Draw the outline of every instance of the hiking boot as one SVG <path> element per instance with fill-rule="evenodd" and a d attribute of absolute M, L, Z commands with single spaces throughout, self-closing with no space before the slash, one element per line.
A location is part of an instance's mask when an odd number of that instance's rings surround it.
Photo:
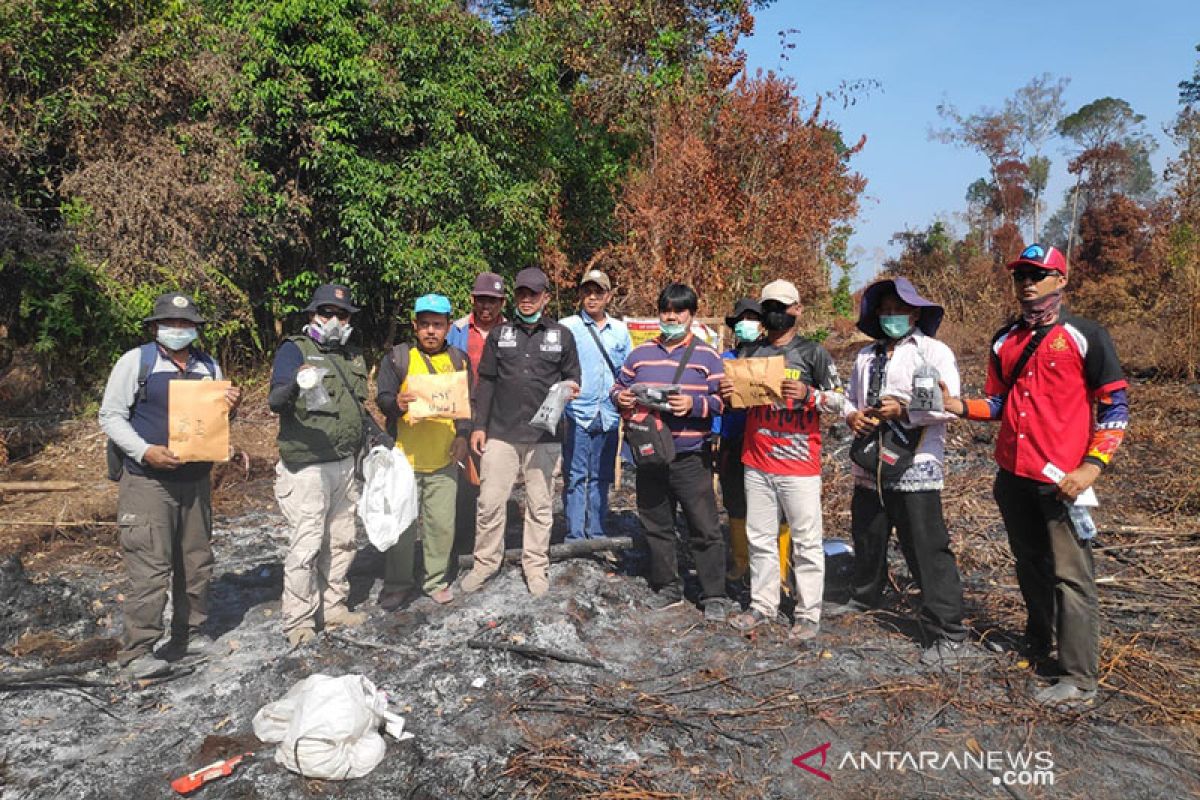
<path fill-rule="evenodd" d="M 920 657 L 920 664 L 932 667 L 937 666 L 946 667 L 954 665 L 975 655 L 966 643 L 944 638 L 940 638 L 929 647 L 923 650 Z"/>
<path fill-rule="evenodd" d="M 679 584 L 670 584 L 658 590 L 656 594 L 647 601 L 647 607 L 653 611 L 661 611 L 673 608 L 682 605 L 684 599 L 682 589 Z"/>
<path fill-rule="evenodd" d="M 452 591 L 448 586 L 443 586 L 429 594 L 429 597 L 435 602 L 441 605 L 445 605 L 450 603 L 456 598 Z"/>
<path fill-rule="evenodd" d="M 1041 705 L 1058 706 L 1076 706 L 1091 705 L 1097 694 L 1096 690 L 1084 690 L 1066 681 L 1061 680 L 1051 686 L 1043 688 L 1035 693 L 1034 700 Z"/>
<path fill-rule="evenodd" d="M 172 668 L 170 664 L 158 658 L 154 654 L 147 652 L 126 663 L 119 672 L 119 676 L 127 680 L 134 681 L 146 680 L 166 676 L 170 674 Z"/>
<path fill-rule="evenodd" d="M 344 606 L 340 605 L 326 612 L 324 619 L 325 628 L 338 627 L 356 627 L 362 625 L 367 619 L 365 612 L 357 611 L 350 611 Z"/>
<path fill-rule="evenodd" d="M 535 575 L 527 578 L 527 586 L 531 595 L 535 597 L 543 597 L 549 590 L 549 579 L 544 575 Z"/>
<path fill-rule="evenodd" d="M 724 598 L 709 598 L 703 602 L 704 618 L 705 622 L 712 623 L 726 623 L 728 619 L 729 607 L 729 601 Z"/>
<path fill-rule="evenodd" d="M 316 637 L 314 629 L 306 628 L 297 628 L 287 633 L 287 639 L 290 645 L 294 647 L 314 641 Z"/>
<path fill-rule="evenodd" d="M 763 625 L 770 624 L 773 620 L 756 609 L 752 608 L 749 610 L 730 617 L 728 621 L 731 627 L 740 632 L 747 633 Z"/>
<path fill-rule="evenodd" d="M 478 591 L 494 574 L 484 575 L 479 569 L 472 569 L 468 574 L 464 576 L 460 584 L 460 589 L 465 593 L 472 593 Z"/>
<path fill-rule="evenodd" d="M 788 641 L 801 642 L 805 642 L 813 640 L 818 636 L 820 628 L 819 623 L 803 620 L 798 620 L 789 631 L 788 636 Z"/>
<path fill-rule="evenodd" d="M 381 591 L 377 601 L 379 606 L 384 610 L 389 612 L 393 612 L 405 607 L 410 604 L 416 599 L 417 595 L 416 591 L 412 589 L 401 589 L 403 590 Z"/>

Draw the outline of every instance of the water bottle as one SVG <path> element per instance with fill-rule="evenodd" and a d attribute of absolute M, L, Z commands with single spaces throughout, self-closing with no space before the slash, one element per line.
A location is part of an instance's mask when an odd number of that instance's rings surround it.
<path fill-rule="evenodd" d="M 1090 540 L 1095 537 L 1098 532 L 1087 506 L 1083 506 L 1075 503 L 1066 503 L 1070 521 L 1078 539 L 1085 541 Z"/>

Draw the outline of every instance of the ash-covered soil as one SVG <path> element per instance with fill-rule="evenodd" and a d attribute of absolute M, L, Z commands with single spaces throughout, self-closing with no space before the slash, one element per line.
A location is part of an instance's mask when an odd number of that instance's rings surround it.
<path fill-rule="evenodd" d="M 212 619 L 220 654 L 206 661 L 177 663 L 176 678 L 142 687 L 120 683 L 110 662 L 120 624 L 121 566 L 111 527 L 42 527 L 4 539 L 26 560 L 0 563 L 0 798 L 172 798 L 169 780 L 222 757 L 260 748 L 268 755 L 199 790 L 199 798 L 1014 798 L 1165 799 L 1200 795 L 1200 572 L 1196 568 L 1195 426 L 1184 424 L 1195 398 L 1177 387 L 1138 385 L 1131 440 L 1102 480 L 1096 560 L 1101 596 L 1101 695 L 1094 707 L 1070 713 L 1037 708 L 1029 696 L 1048 680 L 1013 650 L 1025 617 L 1005 537 L 991 496 L 993 427 L 956 424 L 949 440 L 945 512 L 963 576 L 976 657 L 948 672 L 920 666 L 915 589 L 895 549 L 886 608 L 867 615 L 827 616 L 815 646 L 797 646 L 777 627 L 747 639 L 725 626 L 706 625 L 694 606 L 649 613 L 641 552 L 629 551 L 616 574 L 585 558 L 552 565 L 550 594 L 533 600 L 513 564 L 480 592 L 444 608 L 424 599 L 393 615 L 374 605 L 383 563 L 364 538 L 352 573 L 353 601 L 370 611 L 367 625 L 290 651 L 280 630 L 279 607 L 286 533 L 270 492 L 272 418 L 263 408 L 240 415 L 238 441 L 256 443 L 245 468 L 226 464 L 219 476 Z M 251 720 L 258 709 L 310 674 L 363 674 L 389 693 L 414 739 L 388 742 L 387 758 L 369 776 L 350 782 L 308 781 L 276 764 L 253 737 Z M 86 520 L 102 506 L 111 520 L 113 488 L 99 479 L 102 439 L 91 433 L 16 466 L 18 478 L 90 478 L 82 498 L 11 496 L 0 515 L 31 520 Z M 850 538 L 846 428 L 834 424 L 826 437 L 824 512 L 826 537 Z M 610 534 L 639 536 L 629 472 L 614 497 Z M 520 512 L 510 503 L 509 547 L 519 546 Z M 830 599 L 836 599 L 841 561 L 830 564 Z M 496 644 L 535 648 L 542 657 L 495 649 Z M 976 368 L 966 382 L 976 392 L 983 377 Z M 61 462 L 77 473 L 44 472 Z"/>
<path fill-rule="evenodd" d="M 286 539 L 282 519 L 270 511 L 221 521 L 214 535 L 218 571 L 212 588 L 212 626 L 221 654 L 205 662 L 177 665 L 183 676 L 145 688 L 119 684 L 110 665 L 34 689 L 7 687 L 0 712 L 0 798 L 149 798 L 173 796 L 169 780 L 217 758 L 258 747 L 250 723 L 255 712 L 309 674 L 363 673 L 390 694 L 416 738 L 388 744 L 388 757 L 372 774 L 350 782 L 307 781 L 267 759 L 245 765 L 196 793 L 202 798 L 485 798 L 1019 797 L 1158 798 L 1197 792 L 1195 741 L 1184 726 L 1140 724 L 1136 707 L 1119 693 L 1107 692 L 1096 707 L 1078 714 L 1036 709 L 1027 698 L 1041 679 L 1011 651 L 1013 619 L 986 619 L 978 597 L 988 591 L 980 574 L 968 575 L 968 599 L 979 639 L 976 659 L 947 673 L 919 665 L 920 633 L 911 621 L 912 590 L 900 562 L 894 563 L 898 592 L 884 612 L 827 618 L 815 647 L 796 646 L 779 627 L 747 639 L 725 625 L 707 625 L 692 605 L 656 613 L 642 608 L 649 595 L 634 552 L 617 574 L 583 558 L 553 565 L 551 593 L 534 600 L 512 564 L 479 593 L 441 608 L 425 598 L 392 615 L 374 605 L 381 559 L 366 542 L 352 572 L 353 599 L 371 612 L 368 625 L 290 651 L 280 631 L 279 604 Z M 9 563 L 0 573 L 9 591 L 2 620 L 10 655 L 33 633 L 75 641 L 117 631 L 118 573 L 112 567 L 77 571 L 69 586 L 61 578 L 32 583 Z M 957 754 L 979 751 L 1051 753 L 1053 785 L 1004 788 L 998 771 L 951 767 L 916 769 L 902 762 L 858 769 L 860 752 Z M 27 654 L 5 657 L 5 676 L 60 660 Z M 529 646 L 599 666 L 490 649 L 495 642 Z M 612 534 L 637 533 L 636 516 L 627 509 L 614 514 Z M 829 748 L 805 760 L 831 780 L 794 765 L 792 760 L 829 742 Z M 518 536 L 517 515 L 510 514 L 510 536 Z"/>

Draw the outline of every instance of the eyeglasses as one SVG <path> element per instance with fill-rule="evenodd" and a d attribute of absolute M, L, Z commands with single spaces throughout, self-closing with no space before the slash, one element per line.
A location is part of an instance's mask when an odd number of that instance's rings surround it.
<path fill-rule="evenodd" d="M 1030 281 L 1036 283 L 1043 281 L 1050 276 L 1058 274 L 1056 270 L 1040 269 L 1029 269 L 1025 270 L 1014 270 L 1012 273 L 1012 278 L 1014 282 Z"/>
<path fill-rule="evenodd" d="M 341 320 L 345 320 L 349 319 L 351 315 L 349 311 L 340 308 L 326 306 L 317 308 L 317 314 L 325 318 L 336 317 Z"/>

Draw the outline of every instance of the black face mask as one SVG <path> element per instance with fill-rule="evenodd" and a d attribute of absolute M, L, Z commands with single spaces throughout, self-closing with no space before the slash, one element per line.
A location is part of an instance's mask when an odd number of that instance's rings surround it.
<path fill-rule="evenodd" d="M 796 316 L 785 311 L 771 310 L 765 312 L 763 316 L 763 324 L 766 329 L 772 331 L 783 331 L 792 328 L 796 322 Z"/>

